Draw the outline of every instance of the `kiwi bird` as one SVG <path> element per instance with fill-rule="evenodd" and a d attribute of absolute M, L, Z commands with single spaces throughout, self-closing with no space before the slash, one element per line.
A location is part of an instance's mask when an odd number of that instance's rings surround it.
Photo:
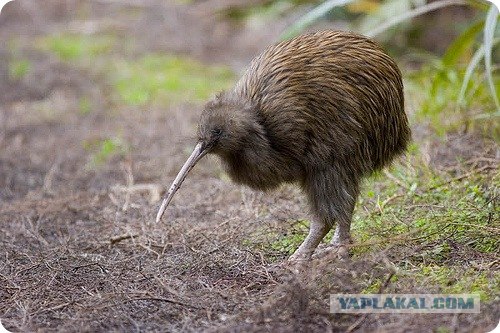
<path fill-rule="evenodd" d="M 308 235 L 290 259 L 309 259 L 321 241 L 332 227 L 337 226 L 331 242 L 335 247 L 350 242 L 350 226 L 361 180 L 365 177 L 389 164 L 398 155 L 403 153 L 410 139 L 410 130 L 404 108 L 403 84 L 400 71 L 392 58 L 368 38 L 353 33 L 327 30 L 302 35 L 269 47 L 252 61 L 245 73 L 232 89 L 220 93 L 205 105 L 198 124 L 198 142 L 167 193 L 155 220 L 160 220 L 166 208 L 188 173 L 199 160 L 208 153 L 218 155 L 232 180 L 258 190 L 271 190 L 283 183 L 297 183 L 307 196 L 313 216 Z"/>

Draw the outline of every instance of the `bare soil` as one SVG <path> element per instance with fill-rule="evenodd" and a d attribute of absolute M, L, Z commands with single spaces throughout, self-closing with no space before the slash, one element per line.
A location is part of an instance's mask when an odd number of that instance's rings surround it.
<path fill-rule="evenodd" d="M 188 178 L 169 208 L 162 224 L 153 223 L 161 194 L 180 168 L 193 144 L 192 138 L 201 105 L 188 102 L 165 109 L 154 107 L 147 110 L 115 105 L 109 101 L 105 78 L 95 77 L 92 72 L 72 66 L 32 47 L 38 36 L 84 28 L 84 22 L 92 29 L 110 29 L 135 41 L 143 52 L 164 52 L 182 54 L 210 64 L 229 64 L 237 73 L 260 50 L 275 39 L 286 22 L 280 21 L 260 28 L 230 22 L 202 1 L 186 5 L 151 1 L 19 1 L 8 3 L 0 17 L 0 275 L 0 319 L 9 331 L 37 332 L 160 331 L 275 332 L 372 331 L 409 332 L 434 331 L 444 327 L 450 331 L 485 332 L 498 322 L 498 299 L 473 315 L 341 315 L 329 313 L 328 295 L 332 293 L 357 293 L 375 279 L 387 280 L 393 270 L 387 262 L 396 263 L 418 249 L 388 247 L 385 252 L 344 260 L 331 256 L 316 260 L 299 275 L 287 268 L 284 254 L 271 255 L 265 247 L 267 233 L 288 233 L 294 220 L 308 219 L 307 206 L 298 189 L 290 185 L 271 193 L 260 193 L 234 185 L 224 177 L 217 161 L 210 158 L 200 163 Z M 91 154 L 83 144 L 111 136 L 122 137 L 130 146 L 126 154 L 115 156 L 101 166 L 89 167 Z M 14 40 L 32 65 L 29 75 L 15 81 L 9 77 L 10 43 Z M 450 167 L 450 154 L 445 142 L 437 141 L 429 145 L 428 152 L 434 167 Z M 467 137 L 464 141 L 472 153 L 497 159 L 481 138 Z M 78 111 L 78 99 L 82 96 L 92 96 L 93 111 L 86 115 Z M 395 290 L 388 281 L 381 291 L 396 292 L 437 292 L 438 285 L 419 289 Z M 43 102 L 48 113 L 33 113 Z M 461 147 L 452 147 L 452 154 L 462 151 Z"/>

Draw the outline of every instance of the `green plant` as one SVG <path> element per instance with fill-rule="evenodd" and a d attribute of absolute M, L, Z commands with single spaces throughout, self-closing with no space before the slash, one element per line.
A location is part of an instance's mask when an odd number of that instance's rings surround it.
<path fill-rule="evenodd" d="M 430 260 L 434 262 L 447 261 L 451 254 L 447 245 L 448 240 L 460 247 L 473 249 L 482 253 L 494 253 L 500 250 L 500 243 L 498 236 L 500 229 L 494 226 L 492 218 L 498 211 L 494 201 L 499 183 L 498 175 L 484 175 L 480 173 L 472 173 L 467 179 L 456 181 L 446 175 L 427 167 L 417 160 L 417 156 L 410 156 L 411 162 L 406 165 L 396 164 L 387 173 L 391 176 L 371 177 L 364 186 L 365 190 L 373 193 L 368 195 L 362 193 L 353 219 L 352 234 L 358 244 L 354 249 L 355 253 L 360 254 L 388 244 L 392 238 L 395 243 L 411 244 L 413 238 L 419 244 L 427 243 L 429 248 L 415 256 L 415 260 Z M 373 244 L 367 246 L 362 244 Z"/>
<path fill-rule="evenodd" d="M 477 66 L 481 58 L 484 57 L 485 67 L 485 73 L 492 98 L 493 98 L 497 110 L 496 115 L 500 115 L 500 106 L 493 78 L 492 59 L 493 46 L 498 43 L 498 40 L 494 40 L 494 36 L 497 25 L 497 20 L 499 12 L 495 5 L 491 5 L 486 17 L 486 20 L 484 26 L 483 41 L 483 45 L 481 45 L 472 58 L 468 66 L 464 77 L 463 82 L 458 99 L 458 105 L 460 107 L 464 98 L 466 89 L 474 70 Z"/>
<path fill-rule="evenodd" d="M 301 220 L 295 222 L 292 228 L 290 228 L 290 231 L 285 234 L 278 235 L 274 235 L 275 240 L 270 243 L 270 248 L 273 250 L 286 255 L 291 255 L 300 245 L 304 239 L 307 234 L 309 226 L 309 221 Z"/>

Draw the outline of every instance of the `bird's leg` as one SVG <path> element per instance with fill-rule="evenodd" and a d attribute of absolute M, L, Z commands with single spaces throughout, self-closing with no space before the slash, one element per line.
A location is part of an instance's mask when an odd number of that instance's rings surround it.
<path fill-rule="evenodd" d="M 303 242 L 299 247 L 289 259 L 291 261 L 309 260 L 317 247 L 321 241 L 326 235 L 331 228 L 331 225 L 327 224 L 322 221 L 312 221 L 308 235 Z"/>
<path fill-rule="evenodd" d="M 349 244 L 351 242 L 350 231 L 350 220 L 346 221 L 338 220 L 337 223 L 335 231 L 331 241 L 330 244 L 337 247 L 343 245 Z"/>
<path fill-rule="evenodd" d="M 346 218 L 337 220 L 337 223 L 335 231 L 329 246 L 329 248 L 324 249 L 325 254 L 329 251 L 336 251 L 338 258 L 345 259 L 349 256 L 347 244 L 348 245 L 351 243 L 350 230 L 350 223 L 352 216 L 347 220 Z"/>
<path fill-rule="evenodd" d="M 342 209 L 340 210 L 335 222 L 336 222 L 336 228 L 333 236 L 330 243 L 330 249 L 326 249 L 325 252 L 335 250 L 339 258 L 344 258 L 348 257 L 348 246 L 351 242 L 350 229 L 352 218 L 353 213 L 355 205 L 355 201 L 358 195 L 357 186 L 355 186 L 344 191 L 346 195 L 340 200 L 339 205 Z"/>
<path fill-rule="evenodd" d="M 308 253 L 314 252 L 312 246 L 317 247 L 322 239 L 335 223 L 337 224 L 336 230 L 330 246 L 339 251 L 339 255 L 343 256 L 347 254 L 347 250 L 345 246 L 350 242 L 350 225 L 355 204 L 359 189 L 357 178 L 356 176 L 345 172 L 345 168 L 341 167 L 337 168 L 333 167 L 331 169 L 321 170 L 315 172 L 311 172 L 309 177 L 304 181 L 303 188 L 308 195 L 311 207 L 317 218 L 317 222 L 318 226 L 311 225 L 310 236 L 313 232 L 313 228 L 321 231 L 314 231 L 316 238 L 310 237 L 317 242 L 308 242 L 309 235 L 296 253 L 304 246 Z"/>

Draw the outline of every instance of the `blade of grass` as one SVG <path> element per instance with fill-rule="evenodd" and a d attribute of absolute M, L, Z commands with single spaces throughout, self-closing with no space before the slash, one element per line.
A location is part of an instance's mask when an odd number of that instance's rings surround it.
<path fill-rule="evenodd" d="M 447 49 L 445 53 L 442 58 L 442 62 L 445 67 L 454 66 L 460 58 L 472 46 L 475 40 L 477 35 L 484 29 L 484 20 L 481 20 L 471 25 L 457 37 Z"/>
<path fill-rule="evenodd" d="M 280 39 L 282 40 L 290 38 L 296 35 L 331 11 L 333 8 L 343 6 L 350 3 L 355 0 L 329 0 L 314 8 L 302 17 L 295 23 L 283 33 Z"/>
<path fill-rule="evenodd" d="M 443 7 L 454 5 L 467 5 L 467 2 L 462 0 L 440 0 L 442 1 L 437 1 L 418 7 L 413 10 L 409 11 L 403 15 L 397 16 L 390 20 L 386 23 L 371 31 L 364 32 L 364 34 L 370 37 L 373 37 L 377 35 L 406 20 L 410 19 L 428 12 L 436 10 Z"/>
<path fill-rule="evenodd" d="M 496 91 L 493 80 L 492 73 L 492 68 L 491 63 L 494 35 L 497 23 L 498 16 L 499 12 L 496 6 L 492 4 L 487 14 L 485 23 L 484 32 L 484 49 L 485 69 L 488 83 L 491 94 L 496 106 L 497 111 L 500 111 L 500 104 L 497 96 Z"/>
<path fill-rule="evenodd" d="M 477 49 L 467 67 L 464 76 L 460 92 L 457 101 L 457 108 L 463 107 L 463 103 L 468 84 L 476 67 L 477 67 L 482 58 L 485 57 L 485 49 L 484 44 Z M 500 39 L 494 39 L 491 46 L 492 48 L 500 42 Z M 495 112 L 498 113 L 500 112 Z"/>
<path fill-rule="evenodd" d="M 474 54 L 466 69 L 459 94 L 457 102 L 457 108 L 463 107 L 463 103 L 465 95 L 466 90 L 473 73 L 480 61 L 484 56 L 484 45 L 481 45 L 481 46 Z"/>

